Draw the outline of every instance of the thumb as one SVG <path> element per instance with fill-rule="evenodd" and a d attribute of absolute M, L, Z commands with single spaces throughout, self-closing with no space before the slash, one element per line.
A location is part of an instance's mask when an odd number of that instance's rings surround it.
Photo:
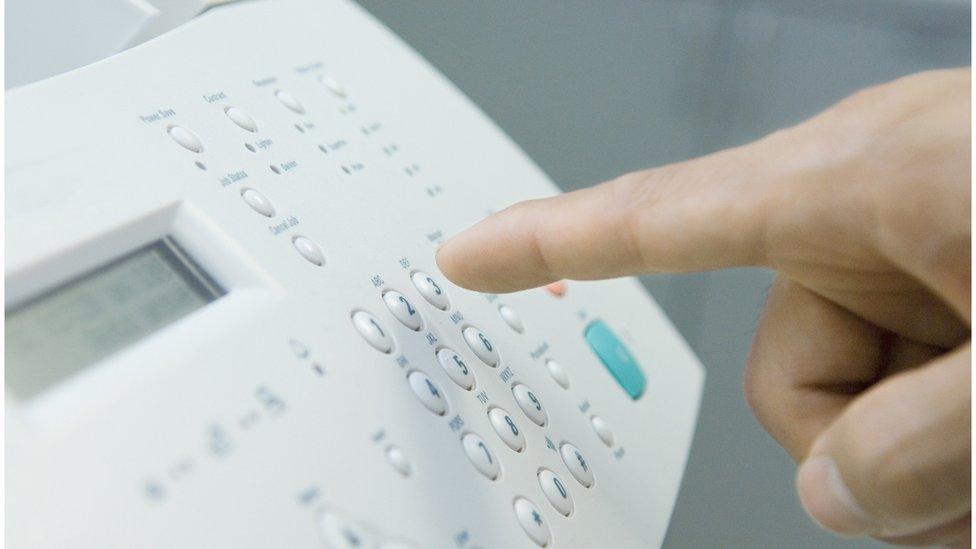
<path fill-rule="evenodd" d="M 800 499 L 807 511 L 821 526 L 838 534 L 855 536 L 866 535 L 913 543 L 948 543 L 968 529 L 968 515 L 970 511 L 971 407 L 971 346 L 967 344 L 925 366 L 887 378 L 859 397 L 818 437 L 797 473 L 797 485 Z"/>

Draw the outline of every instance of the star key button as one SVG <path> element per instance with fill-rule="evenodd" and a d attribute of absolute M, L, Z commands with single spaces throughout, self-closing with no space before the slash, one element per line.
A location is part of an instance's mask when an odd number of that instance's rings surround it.
<path fill-rule="evenodd" d="M 534 504 L 526 498 L 520 497 L 514 501 L 514 508 L 517 519 L 523 529 L 532 541 L 541 547 L 546 547 L 551 540 L 551 534 L 548 526 L 542 515 Z"/>

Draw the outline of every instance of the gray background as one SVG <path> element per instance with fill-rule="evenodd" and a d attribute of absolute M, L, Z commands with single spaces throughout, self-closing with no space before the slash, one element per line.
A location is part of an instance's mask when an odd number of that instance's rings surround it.
<path fill-rule="evenodd" d="M 809 116 L 856 89 L 919 70 L 970 64 L 970 2 L 943 0 L 821 0 L 598 2 L 515 1 L 461 2 L 450 0 L 407 2 L 359 0 L 367 8 L 441 70 L 498 123 L 563 189 L 575 189 L 639 168 L 681 160 L 745 142 Z M 805 517 L 793 493 L 794 464 L 752 419 L 741 394 L 741 371 L 770 276 L 764 271 L 744 269 L 695 275 L 644 277 L 644 281 L 695 349 L 708 370 L 703 405 L 686 475 L 665 545 L 669 547 L 870 547 L 878 544 L 837 539 L 819 532 Z"/>

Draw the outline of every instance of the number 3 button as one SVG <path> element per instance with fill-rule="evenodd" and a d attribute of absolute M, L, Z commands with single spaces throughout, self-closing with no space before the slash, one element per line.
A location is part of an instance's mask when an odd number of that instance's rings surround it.
<path fill-rule="evenodd" d="M 395 291 L 389 291 L 383 294 L 383 300 L 392 314 L 403 324 L 412 330 L 416 331 L 420 330 L 422 323 L 421 318 L 419 313 L 410 301 L 400 293 Z"/>
<path fill-rule="evenodd" d="M 466 342 L 471 349 L 483 362 L 492 367 L 496 367 L 499 362 L 499 355 L 495 344 L 479 329 L 472 326 L 463 329 L 462 333 Z"/>
<path fill-rule="evenodd" d="M 449 306 L 449 301 L 445 292 L 441 286 L 431 277 L 425 273 L 419 271 L 410 276 L 417 289 L 429 303 L 441 310 L 447 310 Z"/>
<path fill-rule="evenodd" d="M 442 348 L 436 354 L 438 361 L 447 374 L 456 384 L 469 391 L 473 386 L 474 382 L 474 376 L 470 369 L 460 356 L 454 351 L 448 348 Z"/>
<path fill-rule="evenodd" d="M 496 407 L 491 409 L 488 414 L 492 426 L 503 442 L 513 450 L 520 453 L 525 448 L 525 437 L 521 430 L 516 424 L 513 419 L 505 410 Z"/>

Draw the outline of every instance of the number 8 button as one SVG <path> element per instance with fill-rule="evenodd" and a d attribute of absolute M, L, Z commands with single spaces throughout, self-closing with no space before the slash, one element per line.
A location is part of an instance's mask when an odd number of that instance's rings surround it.
<path fill-rule="evenodd" d="M 436 354 L 438 361 L 447 374 L 456 384 L 469 391 L 473 386 L 474 382 L 474 376 L 470 369 L 459 355 L 454 351 L 448 348 L 442 348 Z"/>
<path fill-rule="evenodd" d="M 495 344 L 479 329 L 472 326 L 463 329 L 462 333 L 466 343 L 471 349 L 483 362 L 492 367 L 496 367 L 499 362 L 499 355 Z"/>
<path fill-rule="evenodd" d="M 521 452 L 525 446 L 525 437 L 521 430 L 516 424 L 511 416 L 505 410 L 496 407 L 491 409 L 488 415 L 492 426 L 503 442 L 516 452 Z"/>

